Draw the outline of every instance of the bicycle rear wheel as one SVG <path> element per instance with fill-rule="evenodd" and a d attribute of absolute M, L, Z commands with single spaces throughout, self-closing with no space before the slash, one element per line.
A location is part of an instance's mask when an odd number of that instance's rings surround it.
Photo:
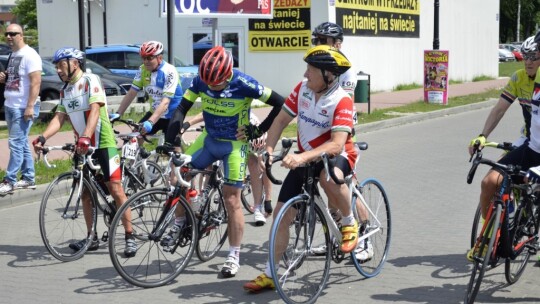
<path fill-rule="evenodd" d="M 369 278 L 373 277 L 379 274 L 388 256 L 391 239 L 391 214 L 389 201 L 382 185 L 378 180 L 370 178 L 360 182 L 359 189 L 366 203 L 365 208 L 367 209 L 368 219 L 367 225 L 364 227 L 359 226 L 360 232 L 359 236 L 369 235 L 366 239 L 359 241 L 358 249 L 351 253 L 351 259 L 356 268 L 364 277 Z M 356 252 L 359 250 L 367 250 L 367 259 L 362 260 L 356 259 Z M 352 206 L 354 214 L 360 219 L 356 204 L 357 199 L 353 192 Z"/>
<path fill-rule="evenodd" d="M 311 211 L 315 214 L 310 214 L 307 200 L 300 197 L 292 199 L 285 204 L 277 215 L 271 229 L 270 240 L 269 257 L 273 280 L 276 288 L 282 299 L 287 303 L 314 303 L 320 295 L 327 282 L 330 269 L 331 251 L 327 250 L 324 255 L 316 255 L 310 252 L 313 244 L 326 244 L 329 249 L 330 241 L 327 224 L 322 212 L 316 205 Z"/>
<path fill-rule="evenodd" d="M 122 182 L 122 185 L 127 197 L 129 197 L 138 192 L 145 189 L 156 187 L 166 187 L 167 183 L 167 177 L 163 174 L 163 170 L 158 164 L 153 161 L 147 160 L 146 163 L 146 171 L 143 167 L 143 162 L 140 161 L 135 163 L 133 167 L 128 168 L 129 172 L 124 172 L 124 178 Z"/>
<path fill-rule="evenodd" d="M 251 179 L 250 175 L 247 175 L 244 184 L 244 186 L 241 192 L 241 200 L 244 207 L 246 211 L 247 211 L 251 214 L 253 214 L 255 210 L 254 209 L 255 202 L 254 199 L 251 186 Z"/>
<path fill-rule="evenodd" d="M 484 234 L 488 234 L 489 237 L 481 236 L 482 239 L 478 248 L 473 254 L 473 268 L 470 280 L 468 284 L 464 303 L 474 303 L 487 267 L 490 263 L 490 261 L 494 247 L 494 245 L 499 228 L 502 209 L 501 204 L 497 203 L 496 209 L 489 219 L 489 220 L 484 223 L 485 227 Z M 493 209 L 493 202 L 489 207 Z M 482 249 L 486 247 L 487 245 L 487 249 Z"/>
<path fill-rule="evenodd" d="M 223 245 L 228 236 L 228 220 L 223 198 L 217 189 L 213 188 L 210 192 L 205 203 L 202 216 L 199 221 L 199 239 L 197 243 L 196 251 L 198 258 L 202 261 L 208 261 L 215 257 Z"/>
<path fill-rule="evenodd" d="M 78 195 L 79 185 L 79 179 L 75 180 L 71 171 L 60 175 L 51 183 L 46 190 L 41 202 L 39 220 L 40 231 L 41 237 L 48 251 L 57 259 L 64 262 L 76 260 L 82 257 L 87 250 L 95 233 L 95 226 L 97 219 L 97 211 L 95 197 L 91 192 L 90 195 L 93 201 L 92 206 L 92 214 L 88 217 L 92 222 L 91 224 L 92 230 L 89 235 L 83 211 L 82 197 Z M 71 250 L 68 245 L 86 239 L 86 245 L 78 251 Z M 90 189 L 88 182 L 83 178 L 83 188 Z"/>
<path fill-rule="evenodd" d="M 515 258 L 506 258 L 505 263 L 505 276 L 508 283 L 511 284 L 517 282 L 525 269 L 528 263 L 531 253 L 530 249 L 535 245 L 532 243 L 536 241 L 534 237 L 537 233 L 534 221 L 534 213 L 535 211 L 530 208 L 525 207 L 516 211 L 516 216 L 514 221 L 515 227 L 513 227 L 511 231 L 512 243 L 512 247 L 515 252 Z"/>
<path fill-rule="evenodd" d="M 120 275 L 128 282 L 139 287 L 148 288 L 165 285 L 175 279 L 184 269 L 188 264 L 193 254 L 198 237 L 196 220 L 194 215 L 184 198 L 170 199 L 167 188 L 150 188 L 137 193 L 130 198 L 123 204 L 114 217 L 110 230 L 109 247 L 109 253 L 114 266 Z M 160 245 L 160 241 L 165 235 L 166 229 L 174 223 L 174 216 L 175 208 L 169 208 L 165 205 L 176 203 L 176 208 L 184 208 L 186 220 L 180 235 L 174 245 L 170 247 Z M 128 258 L 124 253 L 126 243 L 124 230 L 121 219 L 127 210 L 131 210 L 131 223 L 137 246 L 136 256 Z"/>

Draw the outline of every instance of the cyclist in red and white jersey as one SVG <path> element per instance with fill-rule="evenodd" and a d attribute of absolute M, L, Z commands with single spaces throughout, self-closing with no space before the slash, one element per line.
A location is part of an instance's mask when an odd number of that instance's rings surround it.
<path fill-rule="evenodd" d="M 284 203 L 302 191 L 303 179 L 306 167 L 302 166 L 320 159 L 320 155 L 325 152 L 336 159 L 335 173 L 338 178 L 342 178 L 352 172 L 357 156 L 357 151 L 352 140 L 353 118 L 353 102 L 349 95 L 340 87 L 339 76 L 349 69 L 351 64 L 348 60 L 338 49 L 325 45 L 321 45 L 310 49 L 304 57 L 307 67 L 304 80 L 297 85 L 287 99 L 281 111 L 276 118 L 268 132 L 266 151 L 271 154 L 284 128 L 296 117 L 298 122 L 298 147 L 301 153 L 285 155 L 281 165 L 290 170 L 283 183 L 274 214 L 278 214 Z M 347 185 L 338 185 L 332 179 L 326 180 L 322 164 L 318 162 L 315 166 L 320 175 L 319 183 L 326 193 L 330 205 L 340 210 L 343 215 L 341 222 L 341 231 L 343 236 L 341 244 L 341 251 L 347 253 L 354 250 L 358 242 L 358 225 L 352 213 L 351 202 Z M 265 271 L 255 279 L 243 285 L 246 291 L 253 292 L 274 288 L 269 262 L 267 262 Z M 278 235 L 286 235 L 289 231 L 277 230 Z"/>

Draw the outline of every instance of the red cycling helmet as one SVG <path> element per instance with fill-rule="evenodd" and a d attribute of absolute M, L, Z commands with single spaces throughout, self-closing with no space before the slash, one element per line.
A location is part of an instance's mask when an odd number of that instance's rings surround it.
<path fill-rule="evenodd" d="M 232 74 L 233 62 L 233 58 L 230 52 L 226 50 L 221 46 L 217 46 L 207 51 L 207 52 L 202 59 L 199 66 L 199 75 L 201 80 L 208 85 L 215 86 L 224 83 Z"/>
<path fill-rule="evenodd" d="M 156 56 L 162 54 L 162 53 L 164 49 L 163 44 L 157 41 L 149 41 L 142 44 L 139 52 L 142 57 L 151 56 Z"/>

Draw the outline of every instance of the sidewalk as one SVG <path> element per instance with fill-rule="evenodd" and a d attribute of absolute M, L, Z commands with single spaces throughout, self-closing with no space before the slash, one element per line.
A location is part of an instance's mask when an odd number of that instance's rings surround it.
<path fill-rule="evenodd" d="M 371 110 L 387 108 L 403 105 L 423 100 L 423 88 L 401 91 L 376 93 L 371 95 Z M 360 134 L 364 132 L 372 131 L 376 129 L 397 125 L 419 120 L 445 115 L 449 112 L 456 113 L 476 107 L 488 106 L 492 103 L 488 103 L 464 108 L 450 108 L 446 110 L 427 113 L 423 114 L 400 117 L 382 122 L 378 122 L 357 127 Z M 500 79 L 449 85 L 449 97 L 455 97 L 484 92 L 491 89 L 501 89 L 506 83 L 508 78 L 500 78 Z M 0 169 L 6 170 L 9 159 L 8 139 L 0 139 Z M 73 133 L 70 131 L 56 134 L 54 137 L 48 140 L 47 144 L 52 145 L 61 145 L 69 142 L 73 142 Z M 270 110 L 269 106 L 264 108 L 256 108 L 252 110 L 257 116 L 262 118 L 266 116 Z M 357 106 L 363 113 L 367 113 L 369 105 L 365 104 L 357 104 Z M 12 195 L 5 197 L 0 197 L 0 202 L 10 197 L 14 200 L 17 195 Z M 65 157 L 66 153 L 59 152 L 56 158 Z M 5 121 L 0 121 L 0 128 L 5 127 Z M 196 133 L 187 133 L 187 136 L 191 136 L 195 137 Z M 52 154 L 49 159 L 54 159 Z M 187 140 L 192 140 L 192 138 L 187 138 Z M 34 136 L 29 137 L 32 140 Z M 21 191 L 15 192 L 20 193 Z"/>

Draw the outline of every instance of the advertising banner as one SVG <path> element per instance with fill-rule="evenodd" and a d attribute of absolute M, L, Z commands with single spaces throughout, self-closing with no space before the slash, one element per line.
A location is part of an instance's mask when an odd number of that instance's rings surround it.
<path fill-rule="evenodd" d="M 449 53 L 448 51 L 432 50 L 424 50 L 424 101 L 427 103 L 432 103 L 446 105 L 448 101 L 448 69 L 449 63 L 448 59 Z"/>
<path fill-rule="evenodd" d="M 274 0 L 273 20 L 249 19 L 249 32 L 248 37 L 249 51 L 306 51 L 311 45 L 311 29 L 310 16 L 311 0 Z"/>
<path fill-rule="evenodd" d="M 342 26 L 345 35 L 352 36 L 394 37 L 405 38 L 419 38 L 420 28 L 420 0 L 402 0 L 398 1 L 378 0 L 335 0 L 336 14 L 336 23 Z"/>
<path fill-rule="evenodd" d="M 175 0 L 175 17 L 205 17 L 214 18 L 229 17 L 264 18 L 272 18 L 272 8 L 273 4 L 272 0 Z M 160 17 L 166 18 L 167 14 L 167 0 L 161 0 L 160 9 Z"/>

